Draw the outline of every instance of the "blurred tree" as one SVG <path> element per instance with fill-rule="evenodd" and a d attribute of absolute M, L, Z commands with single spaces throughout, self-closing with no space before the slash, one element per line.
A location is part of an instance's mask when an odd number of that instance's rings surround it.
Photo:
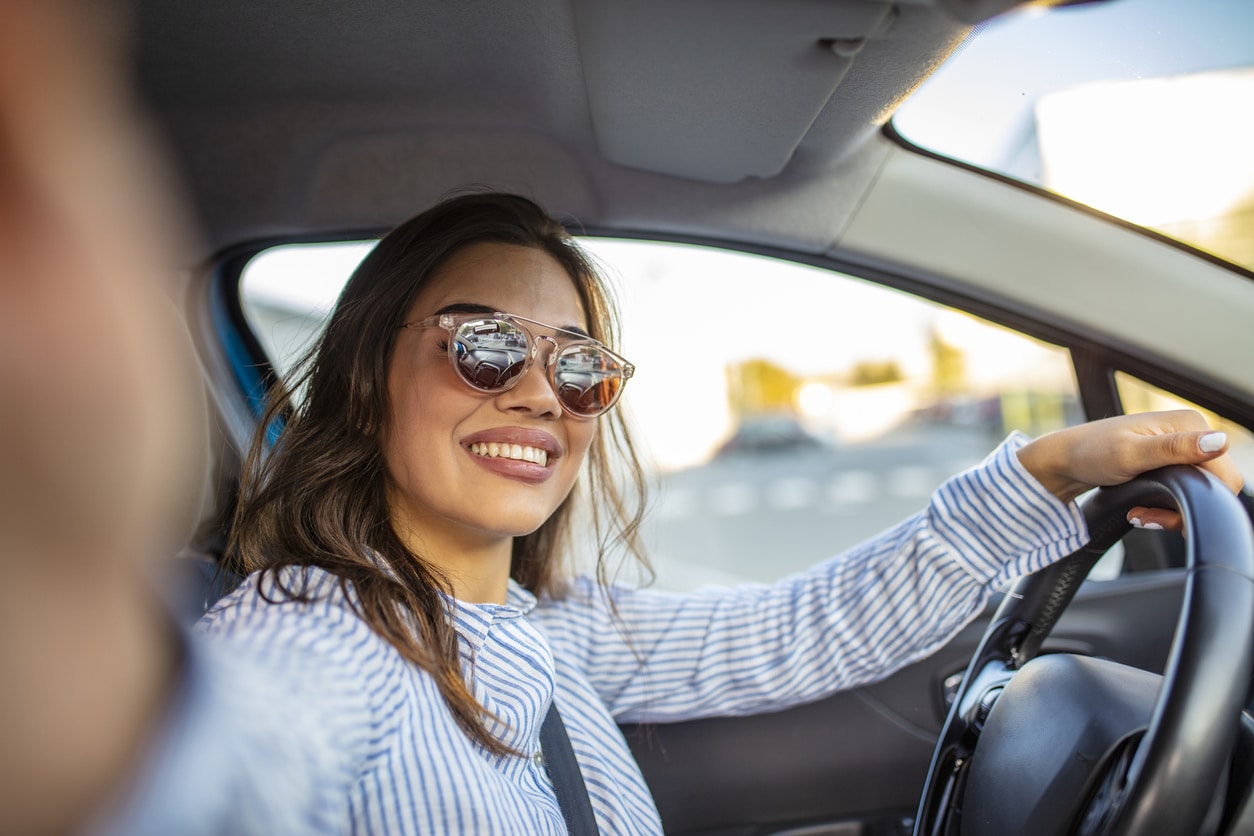
<path fill-rule="evenodd" d="M 893 360 L 885 360 L 883 361 L 862 361 L 855 364 L 850 373 L 849 381 L 851 386 L 867 386 L 902 382 L 905 378 L 897 361 Z"/>
<path fill-rule="evenodd" d="M 933 382 L 938 397 L 950 396 L 963 392 L 966 387 L 966 370 L 965 359 L 962 351 L 946 342 L 934 328 L 929 339 L 933 362 Z"/>
<path fill-rule="evenodd" d="M 800 378 L 787 370 L 765 359 L 756 358 L 736 364 L 730 364 L 727 368 L 729 399 L 733 415 L 740 416 L 794 411 L 796 393 L 801 385 Z"/>

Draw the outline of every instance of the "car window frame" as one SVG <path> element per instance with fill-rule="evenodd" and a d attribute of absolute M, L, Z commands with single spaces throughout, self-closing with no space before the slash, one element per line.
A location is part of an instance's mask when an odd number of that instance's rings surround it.
<path fill-rule="evenodd" d="M 1254 431 L 1254 405 L 1189 371 L 1174 368 L 1167 362 L 1146 357 L 1137 349 L 1102 340 L 1030 311 L 1012 301 L 984 291 L 976 292 L 958 282 L 858 255 L 839 251 L 822 254 L 801 253 L 774 246 L 758 246 L 707 236 L 667 234 L 593 226 L 571 229 L 572 235 L 691 245 L 775 259 L 820 269 L 956 309 L 1068 352 L 1081 409 L 1087 421 L 1124 414 L 1115 373 L 1124 372 L 1195 403 Z M 258 254 L 275 246 L 369 241 L 381 237 L 386 229 L 269 238 L 230 248 L 217 261 L 210 287 L 213 328 L 226 352 L 235 381 L 255 421 L 263 412 L 266 394 L 277 377 L 275 369 L 250 326 L 242 305 L 240 283 L 247 264 Z M 1124 563 L 1123 572 L 1169 570 L 1176 564 L 1176 549 L 1162 547 L 1148 538 L 1132 538 L 1132 554 Z M 1011 179 L 1012 184 L 1072 205 L 1068 200 Z M 959 163 L 952 163 L 998 179 L 1008 179 Z M 1101 212 L 1077 207 L 1104 218 Z M 1216 260 L 1198 251 L 1198 257 Z M 1153 238 L 1163 237 L 1145 230 Z"/>

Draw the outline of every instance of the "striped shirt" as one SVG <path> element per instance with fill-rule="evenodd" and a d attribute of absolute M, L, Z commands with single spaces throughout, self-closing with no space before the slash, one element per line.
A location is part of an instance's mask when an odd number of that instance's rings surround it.
<path fill-rule="evenodd" d="M 551 700 L 558 702 L 603 834 L 659 833 L 662 827 L 649 791 L 616 723 L 623 721 L 665 722 L 778 710 L 876 680 L 938 649 L 979 612 L 989 596 L 1020 575 L 1035 571 L 1082 546 L 1087 536 L 1078 507 L 1058 502 L 1023 469 L 1015 453 L 1027 440 L 1016 433 L 980 465 L 941 485 L 925 510 L 866 543 L 778 583 L 682 594 L 618 588 L 606 593 L 582 578 L 562 600 L 539 600 L 513 583 L 503 605 L 449 601 L 465 676 L 477 698 L 496 719 L 490 731 L 509 746 L 534 757 L 495 756 L 473 743 L 458 729 L 429 675 L 407 662 L 354 614 L 335 577 L 316 569 L 297 569 L 317 601 L 267 603 L 254 576 L 204 617 L 200 629 L 246 645 L 276 671 L 301 680 L 292 702 L 320 705 L 346 746 L 342 767 L 355 777 L 342 803 L 346 832 L 384 834 L 503 833 L 562 834 L 566 828 L 539 753 L 539 730 Z M 622 623 L 612 617 L 605 595 L 613 595 Z"/>

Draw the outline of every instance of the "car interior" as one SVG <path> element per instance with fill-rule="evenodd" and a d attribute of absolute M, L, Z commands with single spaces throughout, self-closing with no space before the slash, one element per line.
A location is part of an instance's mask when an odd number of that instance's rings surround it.
<path fill-rule="evenodd" d="M 370 241 L 459 188 L 491 188 L 528 195 L 563 219 L 621 288 L 625 354 L 639 369 L 623 400 L 652 444 L 654 505 L 644 533 L 662 588 L 776 580 L 918 511 L 942 479 L 975 463 L 1012 429 L 1036 434 L 1085 420 L 1173 406 L 1197 408 L 1231 437 L 1238 467 L 1254 468 L 1254 165 L 1250 160 L 1254 14 L 1217 1 L 1107 0 L 1018 5 L 1014 0 L 467 0 L 458 3 L 138 0 L 134 16 L 138 84 L 183 178 L 202 230 L 200 262 L 176 287 L 199 351 L 216 428 L 210 495 L 197 536 L 171 569 L 171 595 L 191 622 L 238 580 L 218 572 L 242 464 L 268 390 L 313 336 Z M 1250 702 L 1254 593 L 1249 509 L 1189 472 L 1173 472 L 1088 500 L 1093 545 L 1057 570 L 1025 579 L 940 651 L 875 683 L 778 714 L 624 727 L 670 834 L 885 836 L 892 834 L 1254 833 L 1254 703 Z M 1146 201 L 1105 202 L 1092 185 L 1113 164 L 1069 162 L 1085 150 L 1132 158 L 1151 122 L 1125 137 L 1092 121 L 1145 91 L 1133 82 L 1166 79 L 1176 87 L 1149 89 L 1150 102 L 1196 102 L 1222 87 L 1218 116 L 1194 116 L 1171 148 L 1188 158 L 1179 189 L 1210 180 L 1236 186 L 1210 210 L 1169 189 L 1175 168 L 1156 150 L 1151 175 L 1114 180 L 1116 196 L 1152 179 L 1180 214 L 1139 215 Z M 1127 530 L 1114 506 L 1133 495 L 1182 505 L 1187 535 Z M 1032 89 L 1009 69 L 1028 54 L 1024 43 L 1062 62 Z M 721 334 L 735 351 L 690 358 L 682 348 Z M 685 387 L 677 366 L 707 362 L 708 387 Z M 996 86 L 1019 109 L 1001 125 L 989 100 Z M 1073 77 L 1084 62 L 1116 68 L 1117 80 Z M 1118 59 L 1092 53 L 1123 32 Z M 1073 731 L 1041 732 L 1037 722 L 1062 717 Z M 1067 767 L 1071 751 L 1087 752 L 1084 770 Z M 1231 140 L 1223 154 L 1195 144 Z"/>

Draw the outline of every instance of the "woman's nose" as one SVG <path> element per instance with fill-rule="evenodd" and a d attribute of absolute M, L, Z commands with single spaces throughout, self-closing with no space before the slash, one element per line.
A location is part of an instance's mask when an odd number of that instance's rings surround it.
<path fill-rule="evenodd" d="M 539 416 L 550 415 L 554 417 L 560 417 L 562 413 L 561 405 L 549 376 L 548 369 L 558 349 L 557 342 L 548 336 L 536 338 L 531 366 L 511 389 L 498 395 L 498 402 L 503 409 L 525 411 Z"/>

